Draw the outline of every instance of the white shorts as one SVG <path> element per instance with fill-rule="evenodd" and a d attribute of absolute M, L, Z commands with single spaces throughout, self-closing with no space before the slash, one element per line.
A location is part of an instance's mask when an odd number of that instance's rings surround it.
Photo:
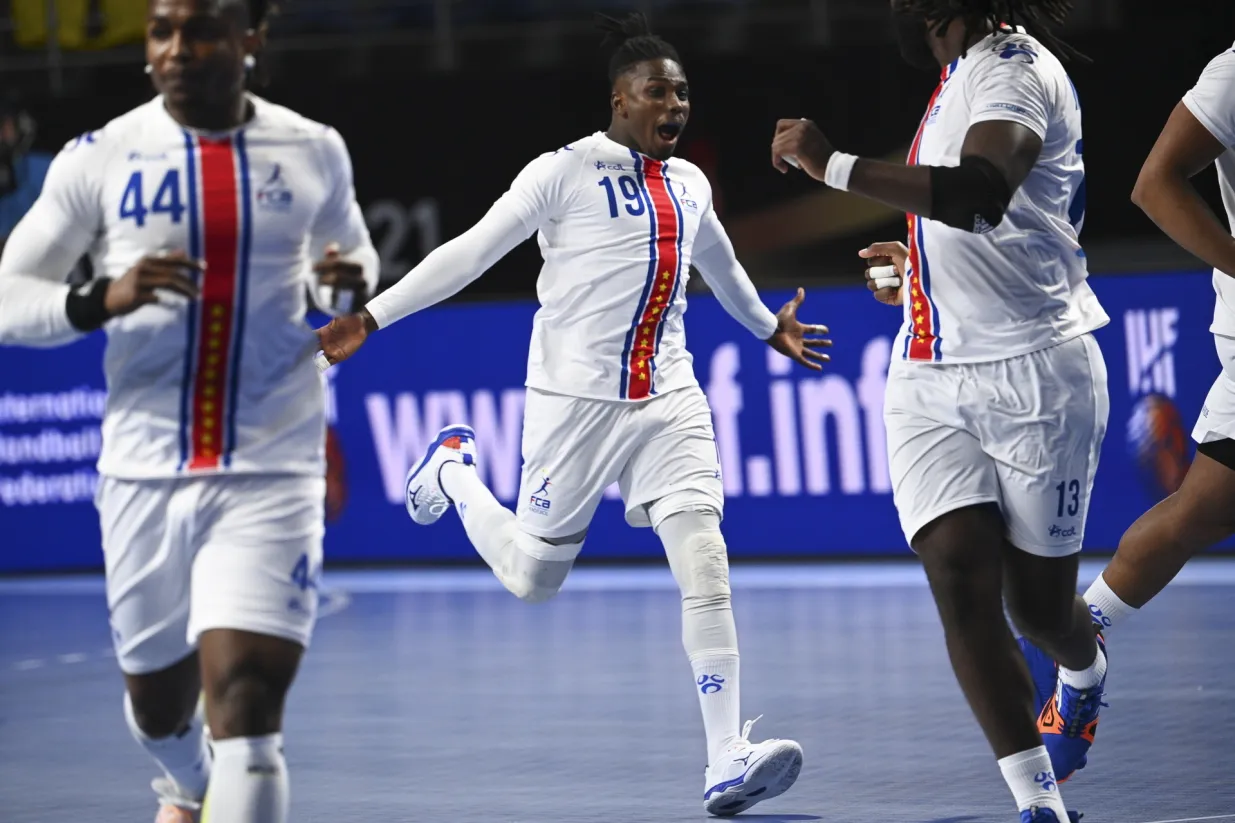
<path fill-rule="evenodd" d="M 889 372 L 884 411 L 894 498 L 904 533 L 910 542 L 920 529 L 947 512 L 982 503 L 998 503 L 1007 525 L 1007 539 L 1017 548 L 1043 557 L 1060 557 L 1080 552 L 1094 477 L 1110 411 L 1106 368 L 1097 342 L 1087 334 L 1054 347 L 1006 360 L 982 363 L 926 365 L 894 360 Z"/>
<path fill-rule="evenodd" d="M 128 674 L 146 674 L 166 668 L 192 652 L 201 633 L 213 629 L 235 629 L 284 638 L 307 647 L 316 617 L 324 524 L 324 478 L 303 476 L 216 475 L 196 478 L 149 480 L 101 478 L 96 498 L 101 520 L 108 602 L 114 646 L 121 669 Z"/>
<path fill-rule="evenodd" d="M 1219 335 L 1214 335 L 1215 345 L 1222 367 L 1222 371 L 1209 390 L 1202 409 L 1192 433 L 1193 440 L 1201 444 L 1224 439 L 1235 439 L 1235 339 Z"/>
<path fill-rule="evenodd" d="M 516 513 L 522 530 L 535 537 L 553 540 L 585 533 L 606 488 L 617 482 L 626 507 L 626 521 L 634 527 L 658 526 L 666 517 L 677 512 L 703 509 L 723 513 L 723 491 L 710 409 L 703 391 L 698 386 L 676 390 L 643 402 L 633 403 L 577 398 L 527 389 L 522 444 L 524 464 Z"/>

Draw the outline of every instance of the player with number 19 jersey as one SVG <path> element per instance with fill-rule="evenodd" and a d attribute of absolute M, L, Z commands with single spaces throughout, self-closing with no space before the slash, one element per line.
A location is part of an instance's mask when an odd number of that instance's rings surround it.
<path fill-rule="evenodd" d="M 544 262 L 536 288 L 541 307 L 535 315 L 528 361 L 527 387 L 561 395 L 600 400 L 642 401 L 670 391 L 697 385 L 685 339 L 686 288 L 692 260 L 701 258 L 701 272 L 728 311 L 759 339 L 768 339 L 776 329 L 776 318 L 759 300 L 748 279 L 723 277 L 729 263 L 709 268 L 708 261 L 732 259 L 732 248 L 713 209 L 710 183 L 698 167 L 683 159 L 656 160 L 624 147 L 598 132 L 542 156 L 528 164 L 494 206 L 475 241 L 483 264 L 439 272 L 440 276 L 407 278 L 366 305 L 380 327 L 453 293 L 535 232 Z"/>

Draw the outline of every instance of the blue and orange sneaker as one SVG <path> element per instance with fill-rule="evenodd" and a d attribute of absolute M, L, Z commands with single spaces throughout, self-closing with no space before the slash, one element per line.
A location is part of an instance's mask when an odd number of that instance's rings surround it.
<path fill-rule="evenodd" d="M 1058 667 L 1055 661 L 1025 637 L 1019 637 L 1018 642 L 1022 654 L 1026 661 L 1032 678 L 1035 691 L 1035 715 L 1040 715 L 1047 702 L 1055 693 L 1058 681 Z"/>
<path fill-rule="evenodd" d="M 1038 728 L 1050 756 L 1059 783 L 1063 783 L 1087 764 L 1087 754 L 1095 738 L 1105 685 L 1105 676 L 1097 686 L 1086 689 L 1077 689 L 1059 681 L 1056 691 L 1043 705 L 1038 718 Z M 1099 633 L 1097 637 L 1098 653 L 1107 656 L 1104 640 Z"/>
<path fill-rule="evenodd" d="M 1054 812 L 1048 809 L 1034 808 L 1020 812 L 1020 823 L 1062 823 Z M 1076 812 L 1069 811 L 1067 814 L 1070 823 L 1079 823 L 1083 815 Z"/>

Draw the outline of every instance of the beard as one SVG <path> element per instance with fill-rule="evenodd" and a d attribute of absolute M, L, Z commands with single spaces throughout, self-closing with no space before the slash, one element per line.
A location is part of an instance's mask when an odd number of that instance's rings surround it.
<path fill-rule="evenodd" d="M 928 43 L 928 37 L 933 35 L 925 17 L 893 12 L 893 24 L 895 36 L 901 56 L 909 65 L 921 70 L 934 72 L 939 70 L 939 64 Z"/>

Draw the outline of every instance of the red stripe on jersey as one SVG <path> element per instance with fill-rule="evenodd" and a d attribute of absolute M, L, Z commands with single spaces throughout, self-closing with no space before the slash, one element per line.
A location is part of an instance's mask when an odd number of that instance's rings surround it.
<path fill-rule="evenodd" d="M 678 251 L 681 227 L 668 182 L 663 174 L 663 163 L 649 158 L 644 160 L 644 186 L 654 211 L 657 235 L 655 239 L 655 266 L 651 267 L 652 280 L 634 332 L 627 366 L 629 376 L 626 398 L 634 400 L 643 399 L 651 395 L 654 358 L 659 336 L 658 332 L 670 305 L 679 274 L 680 262 Z"/>
<path fill-rule="evenodd" d="M 190 470 L 217 469 L 223 451 L 225 394 L 228 383 L 229 351 L 232 340 L 238 272 L 239 207 L 235 160 L 231 138 L 211 139 L 199 138 L 201 177 L 201 213 L 204 261 L 206 265 L 202 280 L 196 359 L 197 368 L 193 386 Z"/>
<path fill-rule="evenodd" d="M 923 282 L 923 256 L 919 237 L 920 229 L 918 216 L 907 213 L 909 260 L 907 275 L 909 289 L 905 299 L 910 332 L 908 360 L 933 360 L 937 334 L 934 321 L 935 310 Z M 945 82 L 950 74 L 951 65 L 944 68 L 939 85 L 931 97 L 910 149 L 908 160 L 909 165 L 917 165 L 921 144 L 926 126 L 932 115 Z"/>

